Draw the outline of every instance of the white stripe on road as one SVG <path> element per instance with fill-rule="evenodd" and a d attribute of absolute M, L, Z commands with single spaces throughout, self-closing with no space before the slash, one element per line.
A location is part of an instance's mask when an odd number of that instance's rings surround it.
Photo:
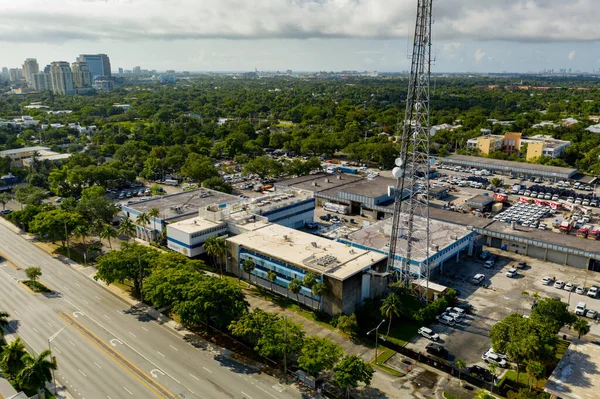
<path fill-rule="evenodd" d="M 81 300 L 86 304 L 89 305 L 89 302 L 84 299 Z"/>
<path fill-rule="evenodd" d="M 190 373 L 189 375 L 195 379 L 199 381 L 199 378 Z"/>
<path fill-rule="evenodd" d="M 53 348 L 53 349 L 59 353 L 63 353 L 59 350 L 59 348 L 54 345 Z"/>
<path fill-rule="evenodd" d="M 120 314 L 123 314 L 122 311 L 117 309 L 116 312 Z"/>
<path fill-rule="evenodd" d="M 170 347 L 176 351 L 178 351 L 178 349 L 171 345 L 169 345 Z"/>
<path fill-rule="evenodd" d="M 133 393 L 125 387 L 122 388 L 131 395 L 133 396 Z"/>
<path fill-rule="evenodd" d="M 242 391 L 241 390 L 242 395 L 246 396 L 248 399 L 252 399 L 252 397 L 251 396 L 247 394 Z"/>
<path fill-rule="evenodd" d="M 74 347 L 76 346 L 73 342 L 69 340 L 68 342 Z"/>
<path fill-rule="evenodd" d="M 141 329 L 147 332 L 148 332 L 148 329 L 144 328 L 146 327 L 141 327 Z"/>
<path fill-rule="evenodd" d="M 49 322 L 47 322 L 47 324 L 49 327 L 53 327 L 53 325 Z"/>
<path fill-rule="evenodd" d="M 20 313 L 16 310 L 13 311 L 16 315 L 20 315 Z"/>
<path fill-rule="evenodd" d="M 158 351 L 156 352 L 163 357 L 165 357 L 165 355 Z"/>
<path fill-rule="evenodd" d="M 40 334 L 40 332 L 34 327 L 31 329 L 36 332 L 38 334 Z"/>
<path fill-rule="evenodd" d="M 63 273 L 62 272 L 57 270 L 58 274 L 63 275 Z"/>
<path fill-rule="evenodd" d="M 203 369 L 212 374 L 212 371 L 205 367 L 203 367 Z"/>
<path fill-rule="evenodd" d="M 79 288 L 80 286 L 80 284 L 76 282 L 73 283 L 78 286 Z"/>
<path fill-rule="evenodd" d="M 87 377 L 87 375 L 80 369 L 77 370 L 85 377 Z"/>
<path fill-rule="evenodd" d="M 137 336 L 131 332 L 127 332 L 135 338 Z"/>
<path fill-rule="evenodd" d="M 101 300 L 101 298 L 97 296 L 94 297 L 98 300 Z"/>
<path fill-rule="evenodd" d="M 264 392 L 271 396 L 272 397 L 276 399 L 278 399 L 277 396 L 274 395 L 269 392 L 260 386 L 259 385 L 255 385 Z"/>
<path fill-rule="evenodd" d="M 111 319 L 108 315 L 104 314 L 103 316 L 109 320 L 111 320 Z"/>
<path fill-rule="evenodd" d="M 94 363 L 99 369 L 103 369 L 102 368 L 98 363 L 94 362 Z"/>
<path fill-rule="evenodd" d="M 29 305 L 27 305 L 29 309 L 33 311 L 34 310 L 33 307 L 32 307 Z"/>

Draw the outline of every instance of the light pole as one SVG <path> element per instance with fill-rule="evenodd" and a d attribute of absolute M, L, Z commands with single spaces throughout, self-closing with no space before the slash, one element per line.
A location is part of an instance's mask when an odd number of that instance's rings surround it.
<path fill-rule="evenodd" d="M 48 338 L 48 347 L 50 352 L 52 351 L 51 348 L 51 341 L 53 340 L 68 327 L 72 325 L 75 322 L 71 322 L 70 324 L 64 326 L 54 334 Z M 55 375 L 53 370 L 51 370 L 53 382 L 54 392 L 55 396 L 56 394 L 56 382 Z M 54 358 L 54 356 L 51 357 Z"/>
<path fill-rule="evenodd" d="M 573 286 L 571 290 L 569 290 L 568 299 L 568 307 L 570 307 L 570 301 L 572 290 L 576 288 L 574 287 Z M 574 281 L 574 276 L 573 279 L 570 281 Z"/>
<path fill-rule="evenodd" d="M 375 351 L 375 363 L 378 364 L 378 330 L 380 327 L 385 321 L 385 319 L 383 319 L 379 324 L 378 326 L 368 332 L 367 333 L 368 336 L 371 332 L 375 331 L 375 344 L 376 342 Z"/>

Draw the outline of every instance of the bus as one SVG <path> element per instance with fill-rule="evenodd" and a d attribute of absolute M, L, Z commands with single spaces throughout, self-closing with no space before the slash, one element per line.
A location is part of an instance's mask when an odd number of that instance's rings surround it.
<path fill-rule="evenodd" d="M 325 209 L 324 210 L 341 214 L 345 215 L 349 214 L 349 206 L 339 204 L 331 203 L 325 203 L 323 207 Z"/>

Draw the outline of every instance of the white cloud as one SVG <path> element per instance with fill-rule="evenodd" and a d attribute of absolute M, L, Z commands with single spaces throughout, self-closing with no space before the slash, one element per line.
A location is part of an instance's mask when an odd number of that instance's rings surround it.
<path fill-rule="evenodd" d="M 447 43 L 443 45 L 442 52 L 446 59 L 455 59 L 459 57 L 462 53 L 465 47 L 463 43 L 457 42 L 453 42 L 451 43 Z"/>
<path fill-rule="evenodd" d="M 573 50 L 569 52 L 568 57 L 569 60 L 572 61 L 576 58 L 576 52 L 577 51 Z"/>
<path fill-rule="evenodd" d="M 13 42 L 61 42 L 77 40 L 113 40 L 126 41 L 148 39 L 162 39 L 166 40 L 211 38 L 238 39 L 293 38 L 397 38 L 412 34 L 416 5 L 414 0 L 289 0 L 34 0 L 2 1 L 0 3 L 0 41 Z M 434 29 L 436 40 L 577 41 L 600 40 L 600 31 L 597 27 L 600 11 L 596 0 L 487 0 L 483 1 L 461 0 L 434 1 L 435 24 Z"/>
<path fill-rule="evenodd" d="M 486 56 L 486 52 L 481 49 L 477 49 L 475 52 L 474 56 L 476 63 L 480 63 L 484 58 Z"/>

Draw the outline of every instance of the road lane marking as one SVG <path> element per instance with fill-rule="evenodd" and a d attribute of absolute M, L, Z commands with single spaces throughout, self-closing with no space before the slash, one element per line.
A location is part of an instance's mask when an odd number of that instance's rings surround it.
<path fill-rule="evenodd" d="M 205 367 L 203 367 L 203 369 L 212 374 L 212 371 Z"/>
<path fill-rule="evenodd" d="M 190 373 L 189 375 L 198 381 L 201 380 L 199 378 L 194 375 Z"/>
<path fill-rule="evenodd" d="M 101 300 L 101 298 L 97 296 L 94 297 L 98 300 Z"/>
<path fill-rule="evenodd" d="M 102 370 L 102 368 L 98 363 L 94 362 L 94 363 L 98 368 Z"/>
<path fill-rule="evenodd" d="M 89 302 L 84 299 L 81 300 L 86 304 L 89 305 Z"/>
<path fill-rule="evenodd" d="M 34 310 L 33 307 L 32 307 L 29 305 L 27 305 L 29 309 L 33 311 Z"/>
<path fill-rule="evenodd" d="M 63 273 L 62 272 L 57 270 L 58 274 L 63 275 Z"/>
<path fill-rule="evenodd" d="M 80 284 L 76 282 L 73 283 L 78 286 L 79 288 L 80 286 Z"/>
<path fill-rule="evenodd" d="M 137 336 L 131 332 L 127 332 L 135 338 Z"/>
<path fill-rule="evenodd" d="M 170 347 L 176 351 L 178 351 L 178 349 L 171 345 L 169 345 Z"/>
<path fill-rule="evenodd" d="M 0 299 L 0 301 L 3 301 L 4 300 L 1 296 Z"/>
<path fill-rule="evenodd" d="M 20 315 L 20 313 L 16 310 L 14 310 L 14 312 L 16 315 Z"/>
<path fill-rule="evenodd" d="M 62 353 L 59 348 L 54 345 L 53 348 L 53 349 L 59 353 L 59 354 Z"/>
<path fill-rule="evenodd" d="M 83 375 L 83 376 L 87 378 L 87 375 L 80 369 L 77 370 Z"/>
<path fill-rule="evenodd" d="M 109 320 L 111 320 L 111 319 L 108 315 L 104 314 L 103 316 Z"/>
<path fill-rule="evenodd" d="M 68 342 L 74 347 L 76 346 L 73 342 L 69 340 Z"/>
<path fill-rule="evenodd" d="M 132 396 L 133 396 L 133 393 L 125 387 L 122 388 L 127 392 Z"/>
<path fill-rule="evenodd" d="M 242 395 L 246 396 L 248 399 L 252 399 L 252 397 L 244 392 L 242 391 L 241 390 Z"/>
<path fill-rule="evenodd" d="M 116 312 L 120 314 L 121 316 L 123 314 L 122 311 L 117 309 Z"/>
<path fill-rule="evenodd" d="M 148 328 L 147 330 L 146 328 L 142 326 L 141 329 L 147 332 L 148 332 Z"/>
<path fill-rule="evenodd" d="M 158 351 L 156 352 L 163 357 L 167 357 L 165 355 Z"/>
<path fill-rule="evenodd" d="M 259 385 L 255 385 L 264 392 L 271 396 L 272 397 L 276 399 L 278 399 L 277 396 L 274 395 L 269 392 L 260 386 Z"/>
<path fill-rule="evenodd" d="M 32 327 L 32 330 L 36 332 L 38 334 L 40 334 L 40 332 L 34 327 Z"/>
<path fill-rule="evenodd" d="M 49 327 L 53 327 L 53 325 L 49 322 L 47 322 L 47 324 Z"/>

